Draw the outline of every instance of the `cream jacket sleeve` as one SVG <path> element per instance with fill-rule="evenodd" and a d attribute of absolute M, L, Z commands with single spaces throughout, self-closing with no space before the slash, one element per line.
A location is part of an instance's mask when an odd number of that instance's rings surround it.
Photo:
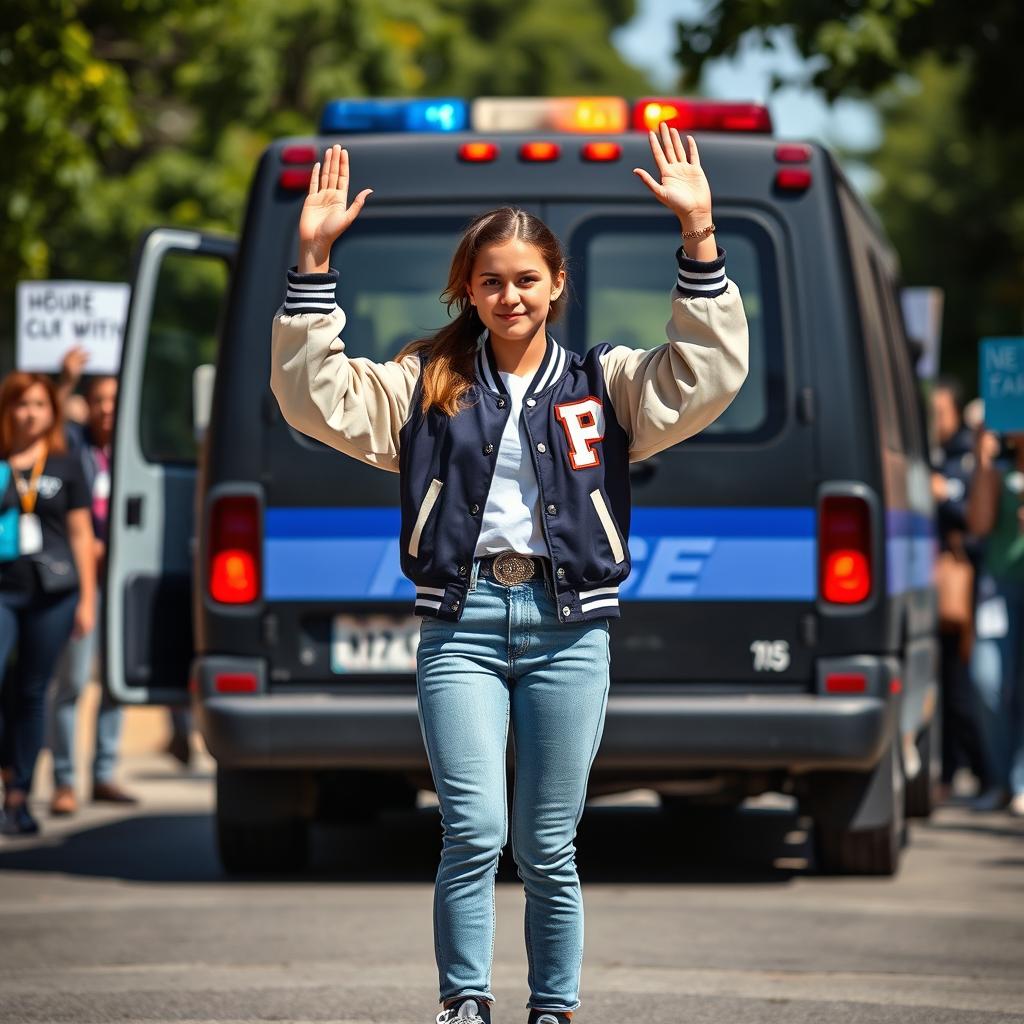
<path fill-rule="evenodd" d="M 416 356 L 380 364 L 361 357 L 349 358 L 341 335 L 346 319 L 334 296 L 339 273 L 333 269 L 324 274 L 302 274 L 289 270 L 287 298 L 274 317 L 272 333 L 271 387 L 286 421 L 294 428 L 372 466 L 394 472 L 399 472 L 399 432 L 407 419 L 421 364 Z"/>
<path fill-rule="evenodd" d="M 748 327 L 738 287 L 725 276 L 725 253 L 721 248 L 715 261 L 698 261 L 687 258 L 679 249 L 677 283 L 671 294 L 671 318 L 666 326 L 667 342 L 653 349 L 635 349 L 615 345 L 601 357 L 607 390 L 617 417 L 630 437 L 630 462 L 641 461 L 703 430 L 729 406 L 746 378 L 748 367 Z"/>

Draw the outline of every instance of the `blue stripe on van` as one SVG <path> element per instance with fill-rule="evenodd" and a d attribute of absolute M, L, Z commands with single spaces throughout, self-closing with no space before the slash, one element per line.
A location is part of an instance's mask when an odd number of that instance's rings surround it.
<path fill-rule="evenodd" d="M 811 508 L 716 508 L 635 507 L 629 546 L 634 569 L 619 595 L 633 601 L 696 600 L 813 600 L 816 592 L 815 510 Z M 310 509 L 277 507 L 265 509 L 264 588 L 267 600 L 412 600 L 415 591 L 400 571 L 398 544 L 399 512 L 395 507 Z"/>

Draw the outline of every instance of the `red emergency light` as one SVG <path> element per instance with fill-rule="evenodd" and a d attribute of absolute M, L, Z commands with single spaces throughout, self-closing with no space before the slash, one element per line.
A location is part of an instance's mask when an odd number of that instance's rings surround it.
<path fill-rule="evenodd" d="M 632 107 L 632 128 L 639 130 L 656 130 L 662 122 L 681 131 L 716 131 L 762 133 L 770 133 L 772 129 L 769 111 L 762 105 L 750 103 L 691 100 L 676 98 L 651 98 L 638 100 Z"/>

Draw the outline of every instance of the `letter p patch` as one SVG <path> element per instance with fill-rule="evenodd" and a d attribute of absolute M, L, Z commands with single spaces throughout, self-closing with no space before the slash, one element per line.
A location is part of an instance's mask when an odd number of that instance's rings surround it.
<path fill-rule="evenodd" d="M 600 464 L 599 452 L 593 447 L 604 438 L 605 425 L 602 401 L 592 396 L 581 400 L 555 405 L 554 412 L 564 429 L 568 443 L 568 453 L 572 468 L 576 470 L 593 467 Z"/>

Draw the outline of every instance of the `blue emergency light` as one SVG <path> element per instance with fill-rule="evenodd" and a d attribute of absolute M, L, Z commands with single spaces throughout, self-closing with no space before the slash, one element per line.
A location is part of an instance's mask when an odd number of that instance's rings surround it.
<path fill-rule="evenodd" d="M 428 99 L 368 99 L 334 100 L 326 105 L 320 123 L 320 134 L 394 132 L 452 132 L 465 130 L 468 123 L 468 103 L 461 98 L 432 98 Z"/>

